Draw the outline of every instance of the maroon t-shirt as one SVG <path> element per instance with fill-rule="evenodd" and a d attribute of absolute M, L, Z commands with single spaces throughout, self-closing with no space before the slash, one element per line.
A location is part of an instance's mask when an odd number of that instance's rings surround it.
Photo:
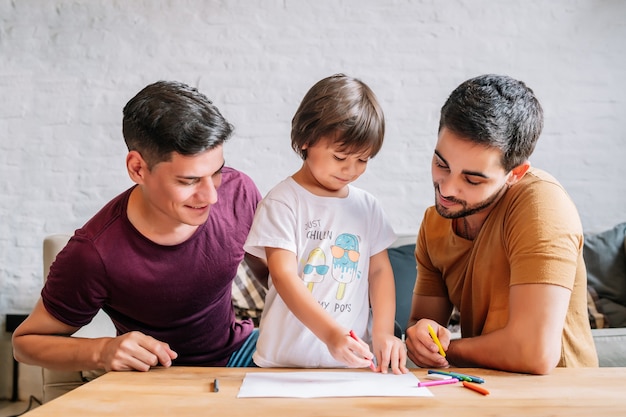
<path fill-rule="evenodd" d="M 109 202 L 73 236 L 51 266 L 50 273 L 42 292 L 43 302 L 48 312 L 63 323 L 79 327 L 88 324 L 101 307 L 110 316 L 119 334 L 137 330 L 169 344 L 179 355 L 174 365 L 224 366 L 233 352 L 238 349 L 254 327 L 250 321 L 237 322 L 235 318 L 231 298 L 231 284 L 244 255 L 243 246 L 253 219 L 255 208 L 262 197 L 249 176 L 225 166 L 217 203 L 211 207 L 208 221 L 197 229 L 193 236 L 183 243 L 172 246 L 162 246 L 147 239 L 134 228 L 127 218 L 127 206 L 131 188 Z"/>

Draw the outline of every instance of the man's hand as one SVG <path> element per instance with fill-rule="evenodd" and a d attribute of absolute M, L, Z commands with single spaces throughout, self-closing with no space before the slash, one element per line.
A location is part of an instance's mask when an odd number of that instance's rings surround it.
<path fill-rule="evenodd" d="M 113 338 L 107 340 L 102 349 L 100 361 L 101 367 L 107 371 L 126 371 L 130 370 L 147 371 L 152 367 L 159 365 L 166 367 L 170 367 L 173 359 L 177 358 L 177 353 L 170 349 L 168 344 L 157 340 L 140 332 L 135 331 Z"/>
<path fill-rule="evenodd" d="M 422 319 L 406 330 L 406 342 L 409 358 L 417 365 L 421 367 L 446 367 L 450 365 L 444 357 L 440 355 L 438 347 L 429 334 L 428 325 L 429 323 L 437 335 L 444 351 L 447 351 L 450 341 L 450 331 L 445 327 L 432 320 Z"/>

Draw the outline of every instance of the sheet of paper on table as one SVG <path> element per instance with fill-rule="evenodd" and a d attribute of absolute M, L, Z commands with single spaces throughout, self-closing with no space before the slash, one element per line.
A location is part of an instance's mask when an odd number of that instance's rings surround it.
<path fill-rule="evenodd" d="M 313 398 L 318 397 L 364 397 L 368 396 L 387 397 L 401 397 L 434 396 L 428 388 L 417 387 L 418 378 L 411 373 L 400 375 L 375 373 L 371 372 L 322 372 L 310 371 L 306 372 L 260 372 L 246 373 L 237 398 L 263 397 Z"/>

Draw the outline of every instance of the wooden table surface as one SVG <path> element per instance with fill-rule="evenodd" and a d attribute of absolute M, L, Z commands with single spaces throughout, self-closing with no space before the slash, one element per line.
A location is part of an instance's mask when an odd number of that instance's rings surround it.
<path fill-rule="evenodd" d="M 550 375 L 536 376 L 481 369 L 456 369 L 460 372 L 483 377 L 486 381 L 482 386 L 491 392 L 485 397 L 458 384 L 429 387 L 435 397 L 365 397 L 301 399 L 295 398 L 236 398 L 245 373 L 252 372 L 304 371 L 296 369 L 171 367 L 167 369 L 159 368 L 146 372 L 111 372 L 27 413 L 28 417 L 45 416 L 49 417 L 88 416 L 238 416 L 246 417 L 285 416 L 371 416 L 380 417 L 393 415 L 445 417 L 502 416 L 580 416 L 591 417 L 626 416 L 626 368 L 557 368 Z M 420 380 L 424 380 L 427 369 L 411 369 Z M 213 378 L 219 378 L 219 393 L 212 392 Z M 368 370 L 353 370 L 353 372 L 371 372 Z"/>

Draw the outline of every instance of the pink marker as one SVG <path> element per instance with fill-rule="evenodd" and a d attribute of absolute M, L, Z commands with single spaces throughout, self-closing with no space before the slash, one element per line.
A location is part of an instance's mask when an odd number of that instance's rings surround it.
<path fill-rule="evenodd" d="M 357 341 L 359 341 L 358 337 L 356 335 L 353 330 L 350 330 L 349 335 L 352 338 Z M 372 359 L 369 366 L 372 371 L 376 372 L 376 367 Z"/>
<path fill-rule="evenodd" d="M 428 381 L 422 382 L 418 382 L 418 387 L 424 387 L 440 385 L 451 384 L 458 382 L 459 380 L 455 378 L 450 378 L 452 379 L 440 380 Z"/>

